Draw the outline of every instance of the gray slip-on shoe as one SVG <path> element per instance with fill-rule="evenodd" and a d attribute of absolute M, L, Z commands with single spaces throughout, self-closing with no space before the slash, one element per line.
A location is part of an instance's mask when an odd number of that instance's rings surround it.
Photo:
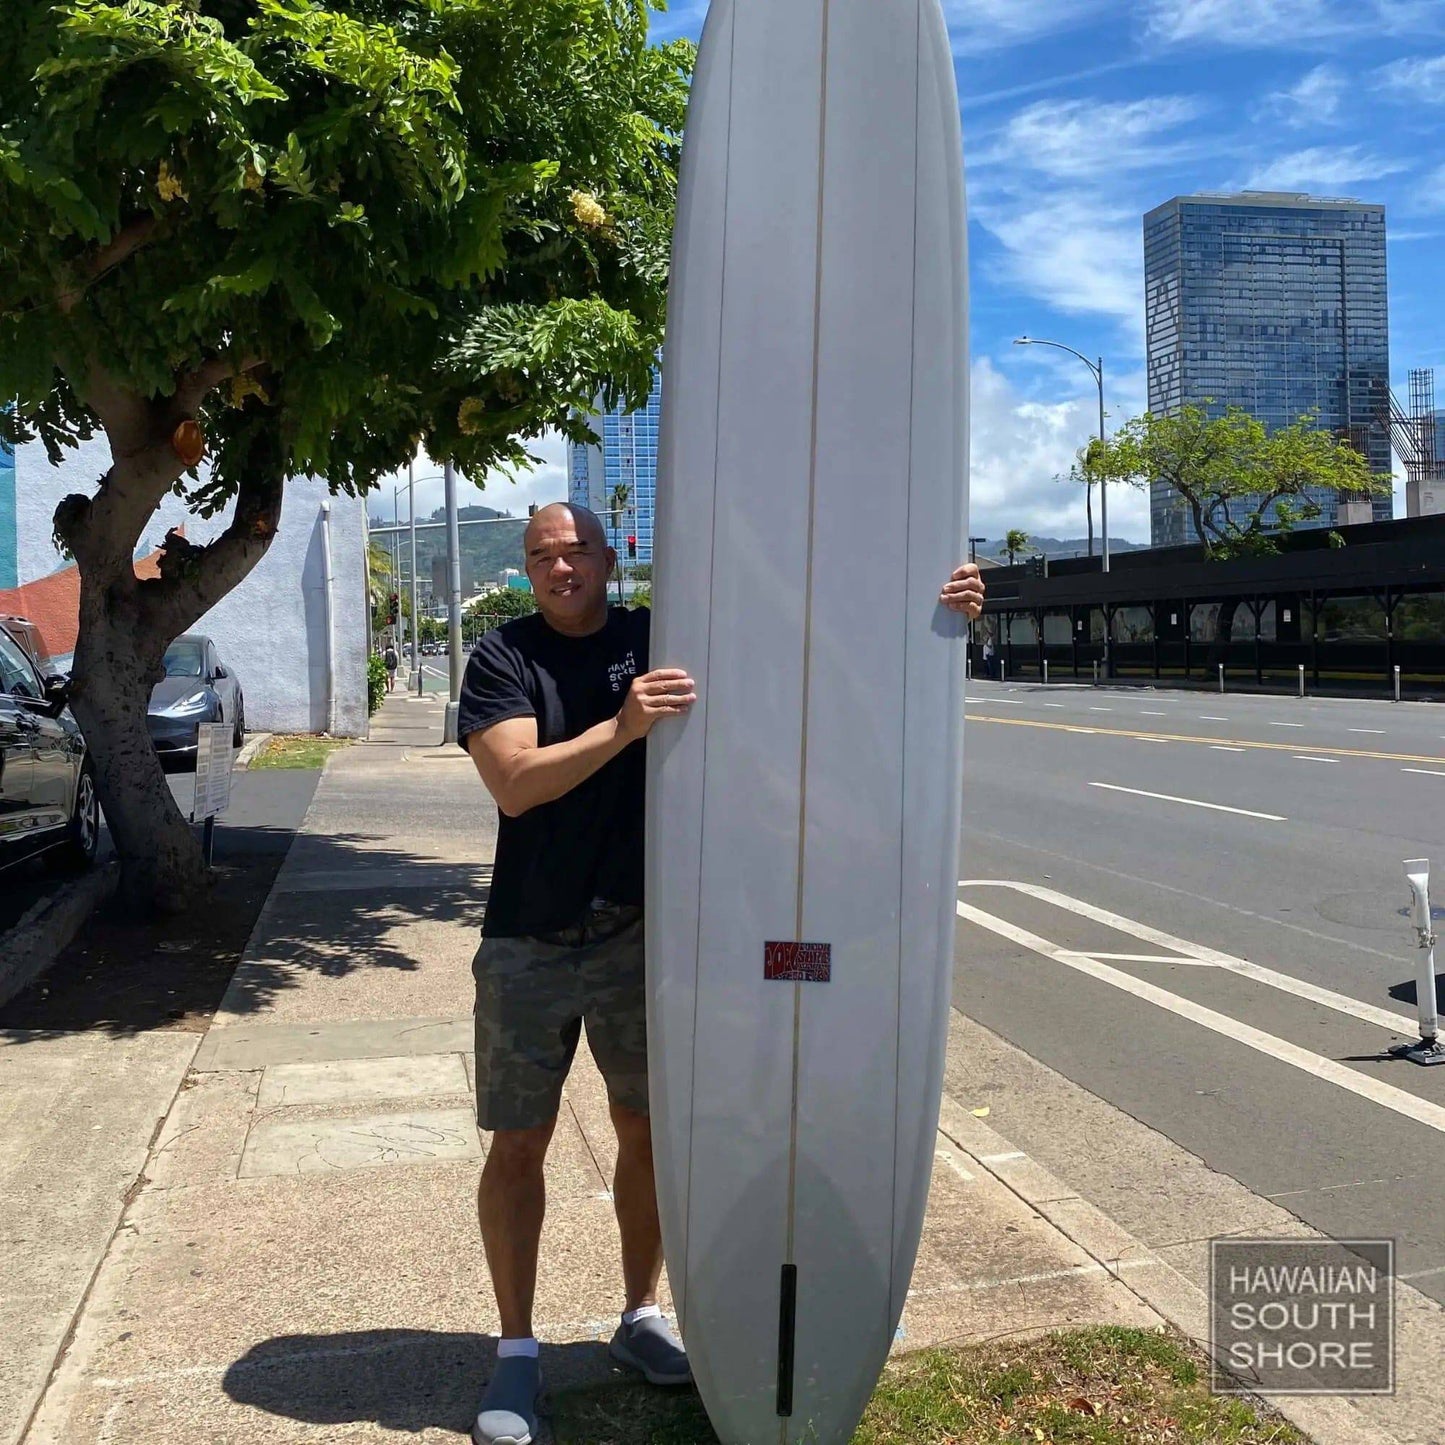
<path fill-rule="evenodd" d="M 641 1372 L 650 1384 L 662 1386 L 678 1386 L 688 1384 L 692 1378 L 690 1368 L 682 1342 L 663 1317 L 648 1317 L 631 1324 L 621 1323 L 610 1344 L 609 1351 L 614 1359 Z"/>
<path fill-rule="evenodd" d="M 536 1407 L 541 1385 L 539 1361 L 535 1358 L 516 1356 L 498 1360 L 482 1400 L 472 1432 L 473 1445 L 532 1445 L 537 1430 Z"/>

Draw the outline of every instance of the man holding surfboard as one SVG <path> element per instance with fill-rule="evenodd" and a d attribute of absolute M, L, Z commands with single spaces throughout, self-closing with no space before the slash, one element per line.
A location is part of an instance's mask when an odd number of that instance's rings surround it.
<path fill-rule="evenodd" d="M 491 891 L 475 963 L 478 1123 L 493 1135 L 479 1190 L 479 1217 L 501 1321 L 498 1361 L 472 1433 L 477 1445 L 528 1445 L 534 1436 L 540 1375 L 531 1315 L 545 1202 L 544 1165 L 566 1077 L 585 1021 L 589 1046 L 606 1081 L 619 1152 L 613 1190 L 622 1246 L 625 1309 L 610 1352 L 657 1385 L 684 1384 L 690 1378 L 685 1351 L 656 1304 L 663 1259 L 648 1116 L 643 896 L 644 741 L 657 722 L 683 717 L 696 700 L 695 682 L 684 670 L 648 670 L 650 614 L 607 605 L 607 582 L 617 559 L 597 516 L 583 508 L 557 503 L 537 512 L 524 535 L 525 566 L 539 609 L 486 635 L 471 655 L 461 696 L 457 734 L 501 812 Z M 940 604 L 972 618 L 981 613 L 984 589 L 975 566 L 958 568 L 940 592 Z"/>

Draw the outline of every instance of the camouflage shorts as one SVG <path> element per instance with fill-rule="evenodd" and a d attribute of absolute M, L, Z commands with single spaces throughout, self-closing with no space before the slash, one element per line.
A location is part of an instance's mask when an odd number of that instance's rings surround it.
<path fill-rule="evenodd" d="M 479 1125 L 486 1130 L 534 1128 L 555 1117 L 584 1022 L 589 1046 L 613 1101 L 644 1115 L 648 1111 L 644 929 L 640 909 L 614 913 L 621 930 L 572 930 L 543 939 L 532 937 L 484 938 L 472 965 L 477 988 L 475 1015 L 477 1109 Z"/>

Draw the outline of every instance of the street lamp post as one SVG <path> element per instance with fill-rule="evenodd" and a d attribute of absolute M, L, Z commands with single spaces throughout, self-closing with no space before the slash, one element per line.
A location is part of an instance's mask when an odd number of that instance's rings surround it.
<path fill-rule="evenodd" d="M 1104 398 L 1104 362 L 1102 356 L 1093 362 L 1082 353 L 1062 343 L 1025 336 L 1017 339 L 1015 345 L 1040 345 L 1053 347 L 1069 353 L 1084 363 L 1096 381 L 1098 392 L 1098 435 L 1101 443 L 1106 441 L 1105 405 Z M 1106 573 L 1110 571 L 1110 559 L 1107 511 L 1107 483 L 1105 477 L 1100 476 L 1102 570 Z"/>
<path fill-rule="evenodd" d="M 1044 345 L 1065 351 L 1083 362 L 1095 379 L 1098 391 L 1098 434 L 1101 447 L 1106 441 L 1104 386 L 1104 362 L 1101 356 L 1095 362 L 1075 349 L 1059 342 L 1023 336 L 1015 340 L 1015 345 Z M 1110 570 L 1110 560 L 1107 503 L 1107 479 L 1101 474 L 1099 481 L 1101 506 L 1101 536 L 1102 570 L 1106 575 Z M 1106 679 L 1112 675 L 1112 654 L 1109 617 L 1106 610 L 1103 646 L 1103 669 Z M 1086 487 L 1090 484 L 1086 474 Z"/>
<path fill-rule="evenodd" d="M 422 677 L 420 659 L 417 563 L 416 548 L 415 479 L 413 461 L 408 466 L 409 513 L 411 588 L 411 675 L 408 681 L 408 691 L 414 689 L 419 697 L 422 692 Z"/>
<path fill-rule="evenodd" d="M 444 466 L 448 588 L 449 654 L 449 701 L 445 710 L 444 737 L 447 743 L 457 742 L 457 725 L 463 666 L 462 645 L 462 612 L 458 501 L 455 468 L 448 460 Z"/>

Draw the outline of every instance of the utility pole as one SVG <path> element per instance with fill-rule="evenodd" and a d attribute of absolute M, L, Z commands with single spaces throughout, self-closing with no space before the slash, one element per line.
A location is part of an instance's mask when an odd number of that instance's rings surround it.
<path fill-rule="evenodd" d="M 462 621 L 461 570 L 456 476 L 453 464 L 449 460 L 444 466 L 449 608 L 449 701 L 445 710 L 444 738 L 447 743 L 456 743 L 463 663 L 462 650 Z"/>
<path fill-rule="evenodd" d="M 422 680 L 419 645 L 419 623 L 416 543 L 415 482 L 413 460 L 408 467 L 411 589 L 411 674 L 409 680 L 409 690 L 414 689 L 419 696 L 422 691 Z"/>

